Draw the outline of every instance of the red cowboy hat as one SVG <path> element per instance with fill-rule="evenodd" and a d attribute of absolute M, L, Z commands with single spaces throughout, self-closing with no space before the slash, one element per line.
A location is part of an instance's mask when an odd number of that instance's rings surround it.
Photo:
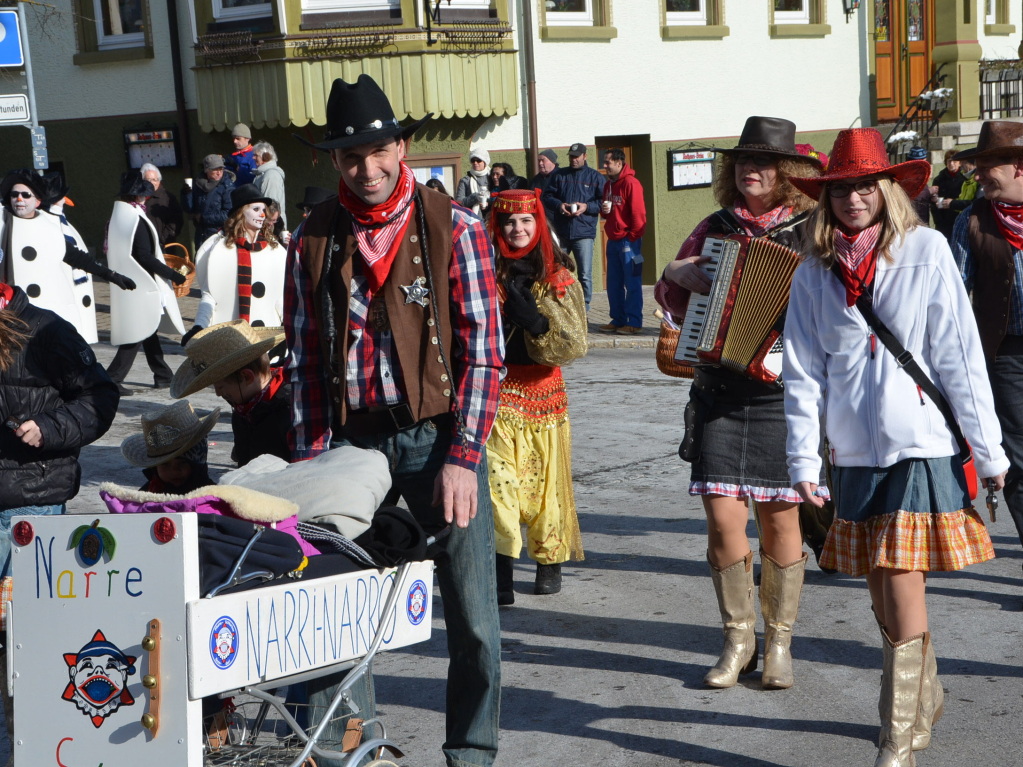
<path fill-rule="evenodd" d="M 871 176 L 889 176 L 904 189 L 911 199 L 915 198 L 927 184 L 931 173 L 931 164 L 925 160 L 911 160 L 894 165 L 889 163 L 882 136 L 877 130 L 870 128 L 845 129 L 838 134 L 829 159 L 827 172 L 817 177 L 790 177 L 789 181 L 797 188 L 813 199 L 819 200 L 825 183 Z"/>

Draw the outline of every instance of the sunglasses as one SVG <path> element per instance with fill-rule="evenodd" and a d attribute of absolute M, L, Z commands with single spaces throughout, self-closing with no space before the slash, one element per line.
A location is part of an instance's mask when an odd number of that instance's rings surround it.
<path fill-rule="evenodd" d="M 869 179 L 853 183 L 837 183 L 829 186 L 829 196 L 833 198 L 844 198 L 849 196 L 851 192 L 855 191 L 859 196 L 866 196 L 874 193 L 877 189 L 878 183 L 878 179 Z"/>
<path fill-rule="evenodd" d="M 740 154 L 735 156 L 735 165 L 741 165 L 752 164 L 759 168 L 765 168 L 776 164 L 776 159 L 770 155 L 762 154 Z"/>
<path fill-rule="evenodd" d="M 32 199 L 36 196 L 31 192 L 23 192 L 13 191 L 9 194 L 12 199 L 16 199 L 20 198 L 25 199 Z"/>

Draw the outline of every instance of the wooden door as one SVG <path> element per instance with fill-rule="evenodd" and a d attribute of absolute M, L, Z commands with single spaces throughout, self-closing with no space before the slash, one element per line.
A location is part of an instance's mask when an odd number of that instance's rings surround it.
<path fill-rule="evenodd" d="M 923 0 L 873 0 L 874 18 L 876 97 L 878 121 L 893 121 L 898 119 L 913 101 L 925 88 L 931 76 L 930 52 L 933 46 L 933 5 Z"/>

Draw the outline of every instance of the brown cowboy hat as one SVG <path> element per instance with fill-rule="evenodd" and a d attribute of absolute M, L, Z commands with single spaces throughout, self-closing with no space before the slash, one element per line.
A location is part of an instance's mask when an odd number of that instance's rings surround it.
<path fill-rule="evenodd" d="M 794 123 L 783 118 L 752 116 L 747 119 L 737 145 L 731 148 L 711 147 L 712 151 L 726 155 L 736 155 L 742 153 L 752 153 L 772 155 L 806 161 L 821 169 L 822 163 L 818 158 L 801 153 L 797 148 L 795 142 L 796 127 Z"/>
<path fill-rule="evenodd" d="M 985 156 L 1010 155 L 1023 155 L 1023 123 L 1011 121 L 987 121 L 982 125 L 977 146 L 960 152 L 953 156 L 952 160 L 973 160 L 978 157 Z"/>
<path fill-rule="evenodd" d="M 931 173 L 931 164 L 925 160 L 912 160 L 894 165 L 890 164 L 881 133 L 872 128 L 845 129 L 838 134 L 830 156 L 827 172 L 817 177 L 790 177 L 789 181 L 798 189 L 814 200 L 819 200 L 825 183 L 874 176 L 889 176 L 904 189 L 911 199 L 915 198 L 927 184 Z"/>

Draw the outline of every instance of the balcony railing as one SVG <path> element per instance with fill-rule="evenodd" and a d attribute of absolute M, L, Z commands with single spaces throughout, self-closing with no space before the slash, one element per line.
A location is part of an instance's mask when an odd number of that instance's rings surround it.
<path fill-rule="evenodd" d="M 980 61 L 980 107 L 981 119 L 986 120 L 1023 116 L 1023 62 L 1017 59 Z"/>

